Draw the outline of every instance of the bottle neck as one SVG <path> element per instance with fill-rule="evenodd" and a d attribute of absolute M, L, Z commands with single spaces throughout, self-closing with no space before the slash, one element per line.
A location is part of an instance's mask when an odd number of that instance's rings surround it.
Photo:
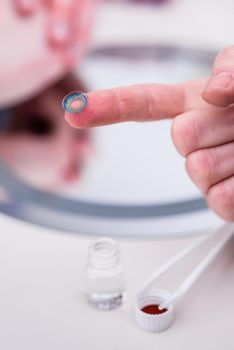
<path fill-rule="evenodd" d="M 119 263 L 120 259 L 120 250 L 119 246 L 115 240 L 108 238 L 101 238 L 96 241 L 90 246 L 89 251 L 89 261 L 91 265 L 95 268 L 100 269 L 107 269 L 115 267 Z"/>

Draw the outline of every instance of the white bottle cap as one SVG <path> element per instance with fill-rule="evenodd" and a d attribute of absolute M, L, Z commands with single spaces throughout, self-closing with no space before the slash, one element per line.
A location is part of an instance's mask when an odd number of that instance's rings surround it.
<path fill-rule="evenodd" d="M 138 294 L 135 305 L 135 320 L 139 327 L 145 331 L 150 332 L 156 333 L 161 332 L 169 328 L 173 322 L 174 318 L 174 306 L 172 305 L 168 306 L 166 311 L 160 314 L 151 314 L 141 310 L 148 305 L 158 305 L 164 301 L 167 300 L 170 295 L 170 293 L 164 290 L 157 290 L 149 294 Z"/>

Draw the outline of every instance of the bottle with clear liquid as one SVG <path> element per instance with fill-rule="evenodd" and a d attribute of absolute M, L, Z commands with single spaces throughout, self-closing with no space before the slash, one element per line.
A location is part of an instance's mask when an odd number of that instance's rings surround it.
<path fill-rule="evenodd" d="M 88 259 L 86 267 L 86 281 L 88 301 L 95 307 L 100 310 L 109 310 L 117 308 L 122 304 L 125 290 L 124 268 L 120 258 L 120 248 L 115 240 L 108 238 L 102 238 L 95 241 L 89 248 Z"/>

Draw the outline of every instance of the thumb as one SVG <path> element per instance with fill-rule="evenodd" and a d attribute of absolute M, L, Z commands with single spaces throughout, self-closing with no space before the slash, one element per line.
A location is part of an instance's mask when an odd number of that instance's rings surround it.
<path fill-rule="evenodd" d="M 203 99 L 207 102 L 213 105 L 224 107 L 234 103 L 234 45 L 226 48 L 221 52 L 218 55 L 215 60 L 213 68 L 213 74 L 206 85 L 202 94 Z"/>

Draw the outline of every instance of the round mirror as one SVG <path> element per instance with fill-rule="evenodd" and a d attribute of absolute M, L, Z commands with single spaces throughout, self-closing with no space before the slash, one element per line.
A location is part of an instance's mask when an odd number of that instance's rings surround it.
<path fill-rule="evenodd" d="M 189 231 L 193 234 L 212 228 L 222 221 L 208 209 L 201 194 L 188 177 L 184 168 L 184 159 L 177 154 L 170 137 L 171 120 L 145 123 L 129 123 L 86 130 L 73 130 L 64 122 L 61 101 L 62 97 L 71 90 L 93 90 L 129 84 L 152 82 L 175 83 L 208 75 L 216 53 L 166 46 L 143 46 L 119 47 L 115 46 L 96 49 L 86 58 L 76 75 L 67 77 L 47 91 L 24 104 L 3 112 L 1 129 L 2 136 L 0 141 L 1 167 L 1 211 L 17 218 L 41 225 L 80 234 L 109 235 L 119 235 L 129 237 L 165 237 L 169 235 L 183 235 Z M 8 125 L 4 124 L 4 115 L 8 115 Z"/>

